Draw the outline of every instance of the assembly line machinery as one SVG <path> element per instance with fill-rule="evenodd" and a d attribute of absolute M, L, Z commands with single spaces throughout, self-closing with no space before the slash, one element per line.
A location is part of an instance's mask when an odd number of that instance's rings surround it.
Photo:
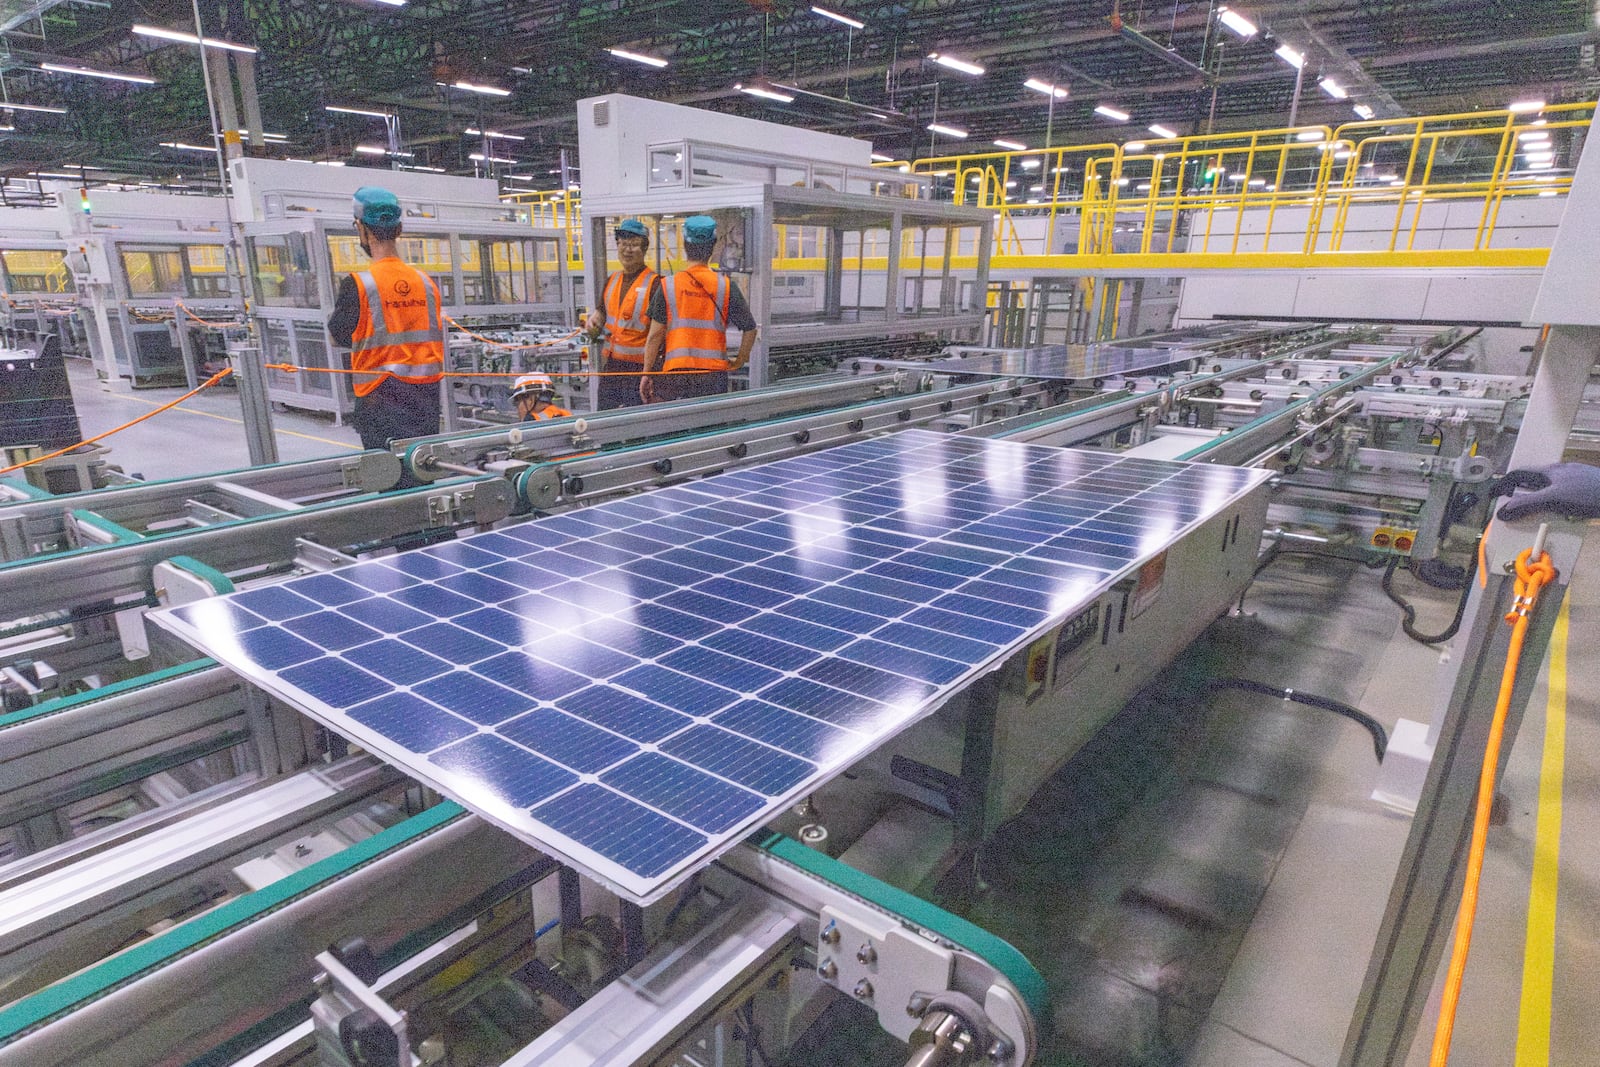
<path fill-rule="evenodd" d="M 1503 458 L 1529 386 L 1454 368 L 1462 331 L 1305 324 L 1224 323 L 1078 351 L 950 349 L 918 361 L 842 360 L 838 372 L 726 396 L 398 442 L 394 450 L 54 496 L 19 478 L 0 480 L 0 828 L 0 1064 L 707 1063 L 793 1051 L 826 1061 L 880 1029 L 890 1057 L 917 1064 L 1030 1063 L 1042 1047 L 1047 994 L 1033 966 L 1002 941 L 926 900 L 970 893 L 976 847 L 1246 587 L 1263 539 L 1300 539 L 1333 550 L 1429 556 Z M 505 530 L 608 500 L 911 428 L 1148 457 L 1268 468 L 1274 475 L 1185 535 L 1168 538 L 1082 610 L 1058 621 L 952 699 L 656 903 L 642 908 L 526 845 L 340 738 L 144 619 L 147 608 L 191 603 L 491 529 Z M 404 467 L 421 485 L 396 491 Z"/>

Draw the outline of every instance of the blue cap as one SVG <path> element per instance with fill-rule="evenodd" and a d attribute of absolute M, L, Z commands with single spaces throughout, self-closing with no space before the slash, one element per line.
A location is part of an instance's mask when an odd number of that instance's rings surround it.
<path fill-rule="evenodd" d="M 717 225 L 716 220 L 710 216 L 700 215 L 695 215 L 687 218 L 684 223 L 683 230 L 686 241 L 693 243 L 701 243 L 710 242 L 716 239 Z"/>
<path fill-rule="evenodd" d="M 384 188 L 376 186 L 362 186 L 355 191 L 353 199 L 354 219 L 369 226 L 390 226 L 400 221 L 402 213 L 400 203 L 394 193 Z"/>
<path fill-rule="evenodd" d="M 622 221 L 615 227 L 616 236 L 626 235 L 649 238 L 649 229 L 638 218 L 630 218 Z"/>

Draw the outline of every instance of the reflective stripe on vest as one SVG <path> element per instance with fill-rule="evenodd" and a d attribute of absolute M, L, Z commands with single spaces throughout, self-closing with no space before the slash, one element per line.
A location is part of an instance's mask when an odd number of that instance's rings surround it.
<path fill-rule="evenodd" d="M 669 312 L 662 369 L 666 371 L 726 371 L 728 367 L 726 335 L 731 288 L 728 279 L 703 266 L 695 266 L 663 280 L 663 289 Z"/>
<path fill-rule="evenodd" d="M 444 371 L 445 342 L 439 292 L 431 279 L 391 256 L 373 262 L 369 271 L 353 273 L 360 300 L 360 316 L 352 337 L 351 369 L 371 373 L 358 375 L 353 387 L 357 396 L 367 396 L 389 376 L 414 384 L 430 384 L 439 381 Z M 420 301 L 403 299 L 419 284 L 423 293 Z M 385 303 L 382 294 L 391 293 L 395 299 Z"/>
<path fill-rule="evenodd" d="M 624 291 L 622 273 L 615 274 L 607 281 L 603 298 L 607 319 L 608 343 L 606 347 L 607 362 L 614 360 L 643 366 L 648 334 L 648 320 L 649 286 L 659 276 L 646 267 Z"/>

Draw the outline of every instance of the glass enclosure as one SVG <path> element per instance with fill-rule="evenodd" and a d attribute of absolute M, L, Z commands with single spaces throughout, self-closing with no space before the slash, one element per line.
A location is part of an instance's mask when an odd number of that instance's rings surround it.
<path fill-rule="evenodd" d="M 977 310 L 966 303 L 972 299 L 970 286 L 963 291 L 952 271 L 955 261 L 963 256 L 973 257 L 982 231 L 977 225 L 960 226 L 948 223 L 915 223 L 908 219 L 902 234 L 901 263 L 901 295 L 899 313 L 902 317 L 945 316 Z"/>
<path fill-rule="evenodd" d="M 928 178 L 890 169 L 848 166 L 718 145 L 684 141 L 652 146 L 648 150 L 650 189 L 699 188 L 762 184 L 911 199 L 928 199 L 931 186 Z"/>
<path fill-rule="evenodd" d="M 155 245 L 126 244 L 117 247 L 130 298 L 150 297 L 193 298 L 225 298 L 232 295 L 232 284 L 227 274 L 223 247 L 217 244 Z"/>
<path fill-rule="evenodd" d="M 307 308 L 320 307 L 315 263 L 310 255 L 307 236 L 300 232 L 250 238 L 247 244 L 258 300 L 264 306 Z"/>
<path fill-rule="evenodd" d="M 463 303 L 470 305 L 554 302 L 560 300 L 560 280 L 555 258 L 559 250 L 559 242 L 529 238 L 483 237 L 463 235 L 460 239 L 463 286 Z"/>
<path fill-rule="evenodd" d="M 74 291 L 71 277 L 66 265 L 66 254 L 64 250 L 0 250 L 0 289 L 12 294 L 65 294 Z"/>
<path fill-rule="evenodd" d="M 770 303 L 771 322 L 776 325 L 843 324 L 886 321 L 888 314 L 888 268 L 893 219 L 889 213 L 813 208 L 785 203 L 776 205 L 773 222 Z"/>

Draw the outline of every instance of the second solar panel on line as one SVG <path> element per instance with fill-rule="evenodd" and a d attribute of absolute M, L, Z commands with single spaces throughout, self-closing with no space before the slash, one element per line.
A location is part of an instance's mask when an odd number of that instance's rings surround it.
<path fill-rule="evenodd" d="M 1078 609 L 1125 570 L 1233 502 L 1266 476 L 1260 472 L 1134 459 L 914 431 L 906 431 L 155 614 L 157 621 L 326 724 L 520 836 L 639 901 L 653 899 L 760 823 L 910 723 L 1047 626 Z"/>

